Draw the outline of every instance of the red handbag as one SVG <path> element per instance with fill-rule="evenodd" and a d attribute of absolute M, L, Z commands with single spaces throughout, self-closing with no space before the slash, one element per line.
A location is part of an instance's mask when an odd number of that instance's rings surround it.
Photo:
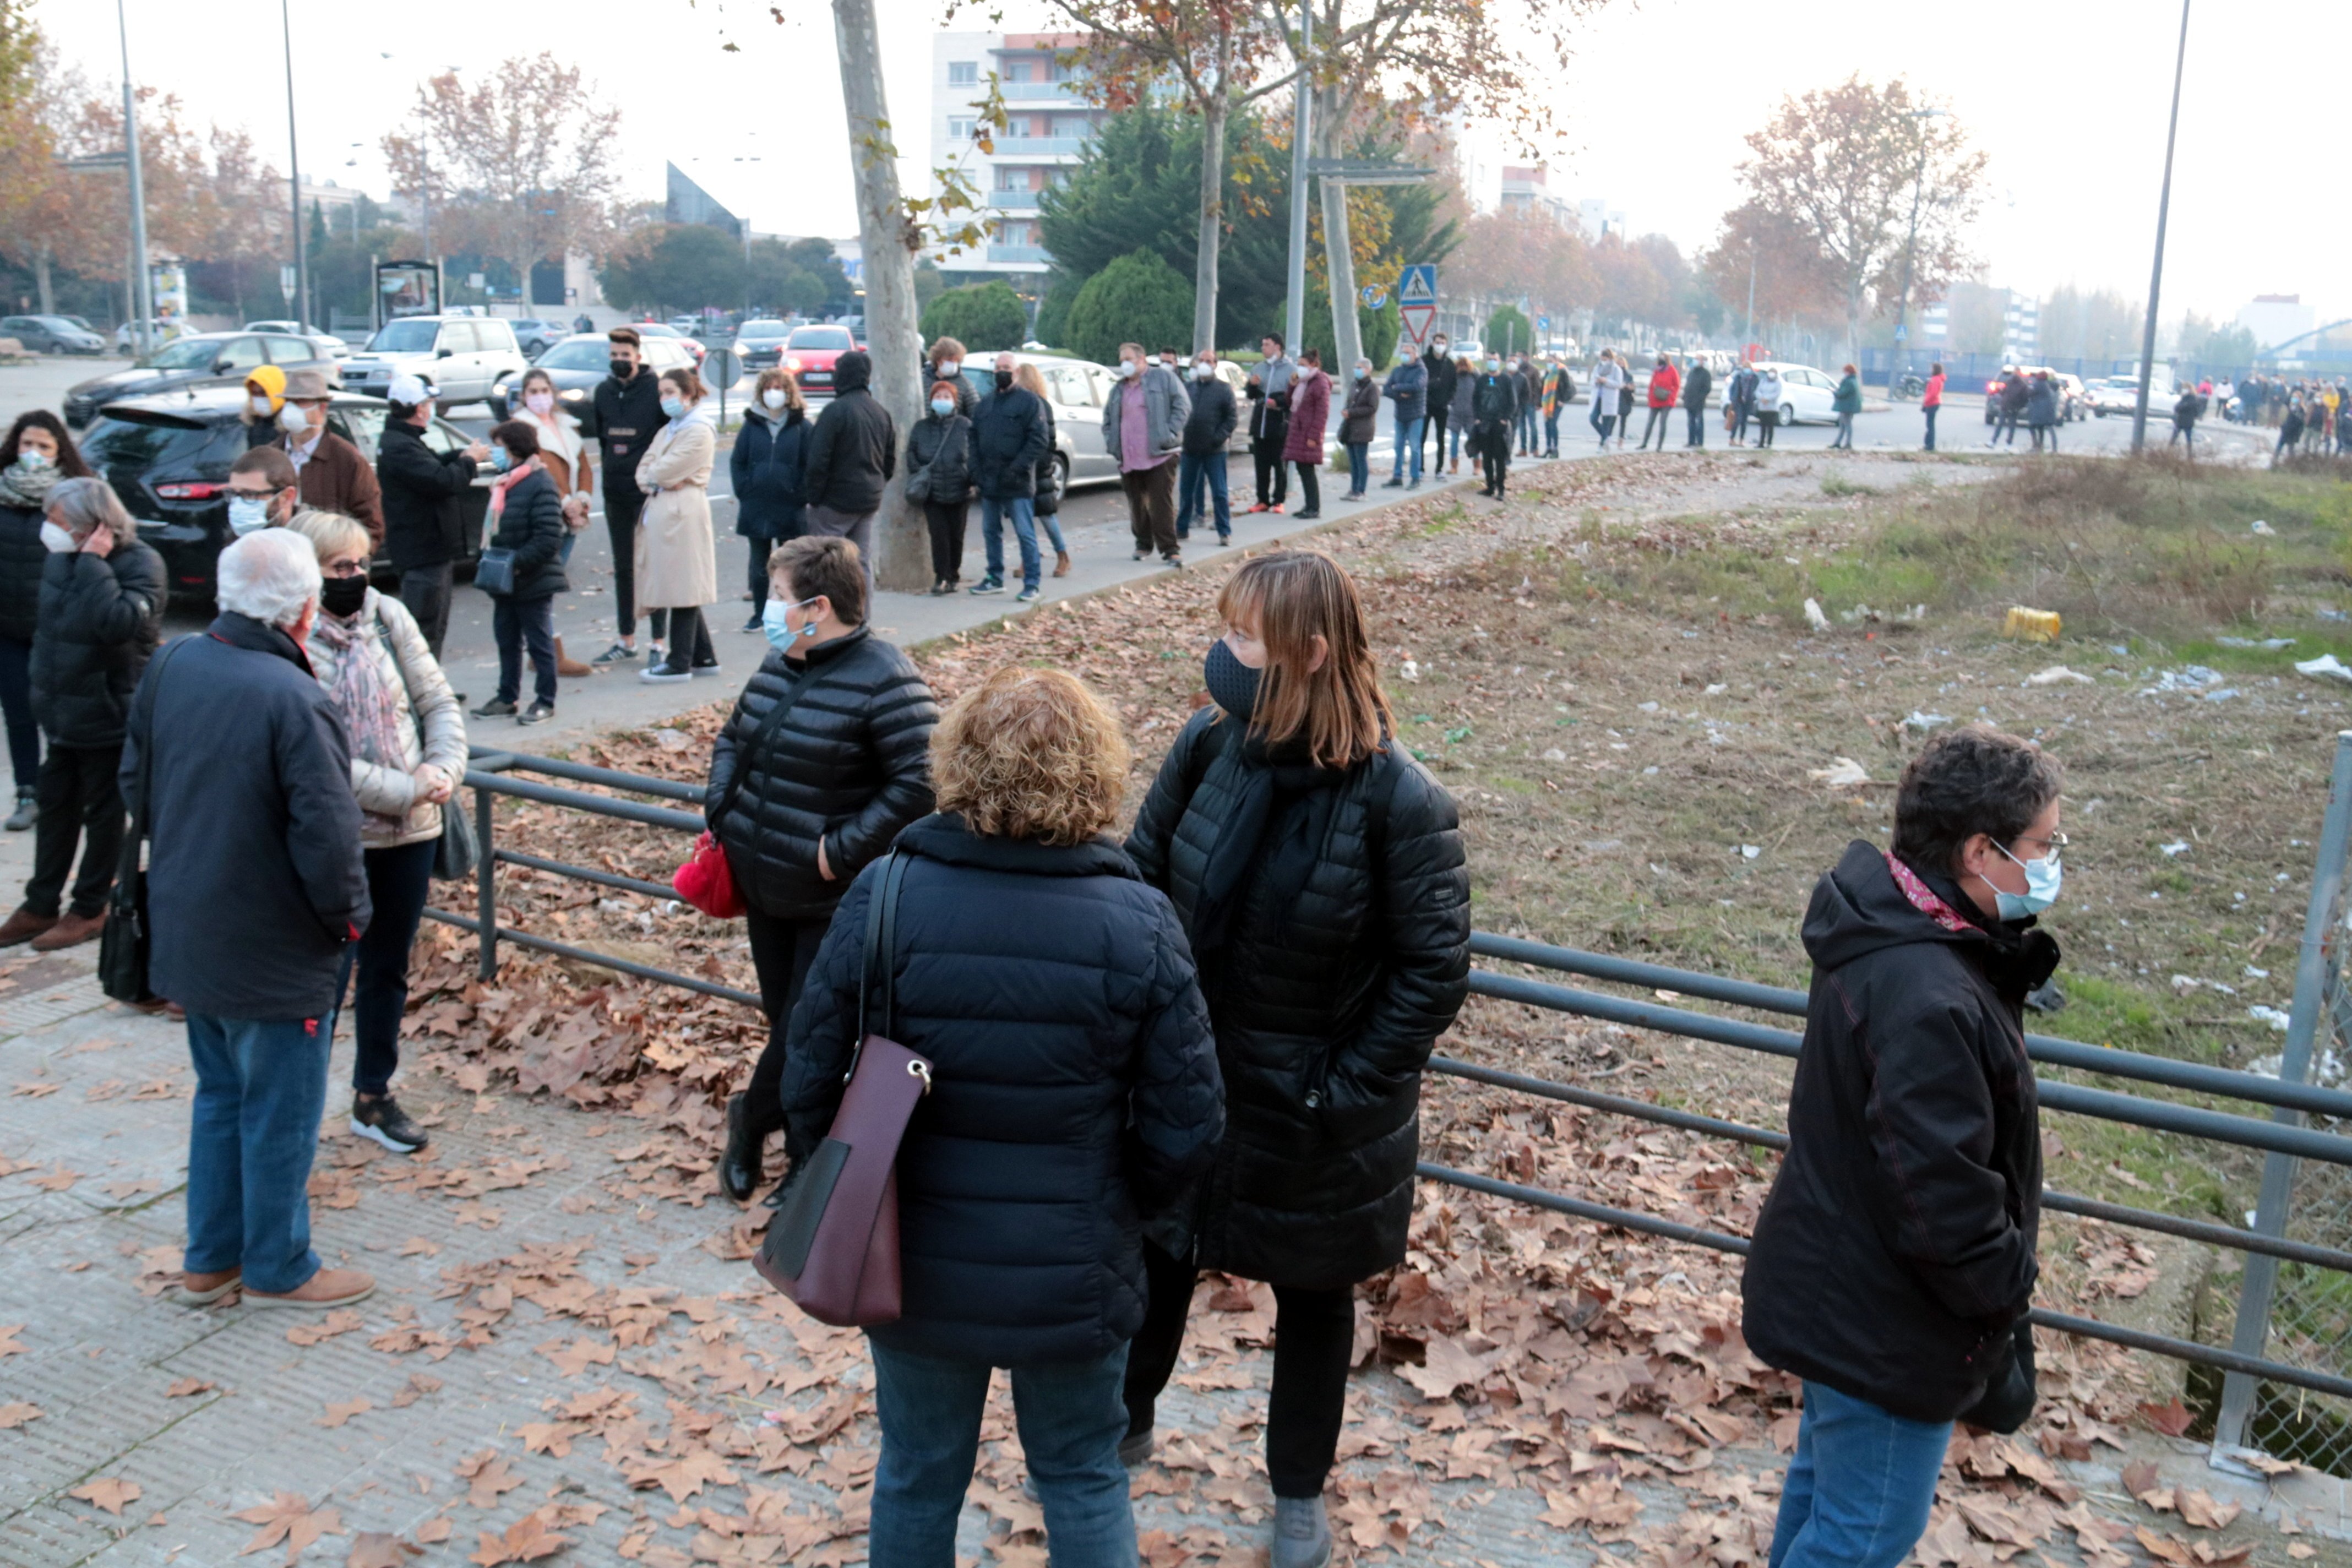
<path fill-rule="evenodd" d="M 731 807 L 754 759 L 797 701 L 818 678 L 805 672 L 788 693 L 774 704 L 737 756 L 736 767 L 717 804 L 705 814 L 706 829 L 699 836 L 688 858 L 675 871 L 671 884 L 682 900 L 706 915 L 721 920 L 744 916 L 749 907 L 736 886 L 725 849 L 715 835 L 719 821 Z"/>

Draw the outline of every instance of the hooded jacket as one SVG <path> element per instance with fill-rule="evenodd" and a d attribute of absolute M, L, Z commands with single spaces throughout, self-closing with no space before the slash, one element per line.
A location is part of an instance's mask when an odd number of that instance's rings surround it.
<path fill-rule="evenodd" d="M 789 408 L 774 414 L 756 405 L 748 412 L 730 455 L 730 485 L 737 502 L 735 532 L 743 537 L 780 542 L 799 536 L 803 528 L 803 452 L 811 426 L 803 409 Z"/>
<path fill-rule="evenodd" d="M 131 694 L 160 639 L 166 596 L 164 561 L 153 548 L 136 539 L 118 542 L 105 557 L 80 551 L 48 554 L 42 569 L 37 627 L 34 636 L 28 676 L 34 712 L 52 746 L 102 748 L 121 744 Z"/>
<path fill-rule="evenodd" d="M 2042 1163 L 2035 1078 L 2023 1044 L 2021 1001 L 2056 965 L 2057 947 L 2045 933 L 1988 921 L 1950 881 L 1857 840 L 1816 887 L 1801 931 L 1814 965 L 1805 1035 L 1787 1115 L 1790 1144 L 1755 1227 L 1744 1279 L 1746 1341 L 1765 1363 L 1916 1421 L 1947 1421 L 1974 1405 L 2010 1354 L 2012 1324 L 2027 1311 L 2035 1280 Z"/>
<path fill-rule="evenodd" d="M 898 439 L 892 415 L 870 394 L 871 359 L 863 350 L 840 353 L 835 363 L 835 393 L 817 419 L 804 447 L 803 491 L 807 504 L 850 516 L 860 516 L 878 510 L 887 481 L 896 472 Z"/>
<path fill-rule="evenodd" d="M 2043 426 L 2054 425 L 2059 421 L 2060 405 L 2058 385 L 2053 378 L 2042 376 L 2033 379 L 2028 388 L 2027 418 L 2030 426 Z"/>
<path fill-rule="evenodd" d="M 1653 367 L 1647 388 L 1647 405 L 1654 409 L 1672 408 L 1677 401 L 1682 382 L 1680 374 L 1671 363 L 1660 363 Z"/>

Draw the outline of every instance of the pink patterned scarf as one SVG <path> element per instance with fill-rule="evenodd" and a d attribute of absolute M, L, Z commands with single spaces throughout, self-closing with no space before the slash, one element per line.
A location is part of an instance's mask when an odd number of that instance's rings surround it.
<path fill-rule="evenodd" d="M 1897 886 L 1914 908 L 1929 916 L 1940 927 L 1954 933 L 1980 930 L 1950 907 L 1891 851 L 1883 851 L 1891 873 Z"/>
<path fill-rule="evenodd" d="M 501 517 L 508 491 L 529 476 L 541 471 L 541 468 L 538 456 L 534 456 L 524 463 L 510 469 L 494 483 L 488 507 L 489 517 L 494 520 Z"/>

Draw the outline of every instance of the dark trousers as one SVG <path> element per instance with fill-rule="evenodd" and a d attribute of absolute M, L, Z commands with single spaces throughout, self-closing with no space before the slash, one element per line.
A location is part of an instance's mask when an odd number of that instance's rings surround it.
<path fill-rule="evenodd" d="M 1448 407 L 1432 406 L 1423 428 L 1423 434 L 1434 434 L 1435 463 L 1427 466 L 1427 471 L 1437 472 L 1444 467 L 1446 459 L 1446 436 L 1449 416 Z"/>
<path fill-rule="evenodd" d="M 927 500 L 924 506 L 935 580 L 953 584 L 961 580 L 961 563 L 964 553 L 969 506 L 965 501 L 945 502 Z"/>
<path fill-rule="evenodd" d="M 1255 438 L 1250 443 L 1255 468 L 1256 500 L 1261 507 L 1282 505 L 1286 498 L 1286 469 L 1282 455 L 1283 437 Z"/>
<path fill-rule="evenodd" d="M 1137 552 L 1156 552 L 1164 558 L 1172 559 L 1180 552 L 1176 531 L 1174 495 L 1178 461 L 1172 457 L 1146 469 L 1121 471 L 1120 478 L 1129 511 L 1131 530 Z"/>
<path fill-rule="evenodd" d="M 758 619 L 763 612 L 769 595 L 769 563 L 775 542 L 762 536 L 748 540 L 749 551 L 747 571 L 747 583 L 753 606 L 751 618 Z"/>
<path fill-rule="evenodd" d="M 1276 1285 L 1276 1338 L 1267 1424 L 1267 1466 L 1276 1497 L 1304 1499 L 1320 1497 L 1334 1464 L 1353 1343 L 1355 1306 L 1353 1289 L 1304 1289 Z M 1129 1347 L 1124 1393 L 1130 1435 L 1151 1430 L 1157 1401 L 1177 1363 L 1196 1278 L 1195 1270 L 1147 1240 L 1143 1245 L 1148 1285 L 1146 1319 Z M 1509 439 L 1507 426 L 1497 439 Z"/>
<path fill-rule="evenodd" d="M 436 661 L 440 658 L 447 627 L 453 590 L 454 563 L 445 562 L 437 564 L 406 569 L 399 574 L 399 599 L 414 616 Z"/>
<path fill-rule="evenodd" d="M 1305 502 L 1302 511 L 1319 511 L 1319 492 L 1318 464 L 1305 460 L 1293 460 L 1298 474 L 1301 491 Z"/>
<path fill-rule="evenodd" d="M 1925 433 L 1924 451 L 1936 451 L 1936 429 L 1937 415 L 1940 411 L 1940 405 L 1924 407 Z"/>
<path fill-rule="evenodd" d="M 438 839 L 363 851 L 363 867 L 374 913 L 346 966 L 356 967 L 357 981 L 352 1001 L 355 1055 L 352 1084 L 355 1093 L 374 1096 L 385 1093 L 399 1059 L 399 1035 L 409 990 L 410 953 L 428 897 Z M 442 806 L 444 812 L 465 809 L 462 793 Z"/>
<path fill-rule="evenodd" d="M 618 637 L 631 638 L 635 633 L 634 539 L 645 503 L 645 495 L 633 489 L 625 493 L 608 482 L 604 509 L 613 564 L 615 621 Z M 661 636 L 658 626 L 653 635 Z"/>
<path fill-rule="evenodd" d="M 557 663 L 552 626 L 552 595 L 520 599 L 511 595 L 493 595 L 493 629 L 499 667 L 497 700 L 514 703 L 519 698 L 522 658 L 526 644 L 533 670 L 536 701 L 553 707 L 557 697 Z"/>
<path fill-rule="evenodd" d="M 1652 437 L 1655 436 L 1659 448 L 1662 452 L 1670 426 L 1671 408 L 1651 405 L 1648 408 L 1643 438 L 1637 449 L 1648 449 Z"/>
<path fill-rule="evenodd" d="M 29 681 L 30 641 L 0 637 L 0 711 L 5 711 L 7 747 L 16 791 L 20 795 L 35 792 L 40 763 L 40 733 L 32 710 Z"/>
<path fill-rule="evenodd" d="M 81 747 L 52 744 L 40 767 L 37 793 L 38 805 L 34 873 L 26 887 L 25 908 L 37 916 L 58 915 L 78 843 L 82 849 L 79 871 L 73 882 L 70 911 L 79 918 L 94 918 L 103 910 L 114 880 L 128 822 L 117 779 L 122 746 Z"/>
<path fill-rule="evenodd" d="M 1369 443 L 1357 442 L 1344 444 L 1349 467 L 1350 485 L 1349 494 L 1351 499 L 1364 496 L 1369 481 Z M 1442 459 L 1444 450 L 1442 441 L 1439 450 Z"/>
<path fill-rule="evenodd" d="M 1777 409 L 1760 409 L 1757 415 L 1759 431 L 1758 444 L 1761 447 L 1771 447 L 1774 443 L 1774 437 L 1779 424 L 1779 415 Z"/>
<path fill-rule="evenodd" d="M 1704 447 L 1706 418 L 1704 405 L 1685 405 L 1688 446 L 1697 447 Z"/>
<path fill-rule="evenodd" d="M 671 669 L 689 669 L 696 667 L 715 668 L 717 663 L 707 618 L 700 607 L 676 607 L 666 611 L 650 612 L 653 616 L 667 616 L 668 637 L 664 665 Z M 654 635 L 659 636 L 662 630 L 656 623 Z M 551 690 L 547 700 L 552 700 Z"/>
<path fill-rule="evenodd" d="M 1756 414 L 1752 400 L 1739 402 L 1735 406 L 1733 422 L 1731 427 L 1731 439 L 1735 445 L 1745 441 L 1750 422 Z"/>
<path fill-rule="evenodd" d="M 785 1044 L 790 1014 L 803 990 L 809 970 L 830 924 L 830 918 L 793 920 L 769 916 L 755 908 L 747 911 L 748 935 L 759 984 L 762 1010 L 770 1020 L 769 1038 L 756 1064 L 746 1092 L 746 1124 L 761 1141 L 784 1127 L 780 1089 L 786 1059 Z"/>
<path fill-rule="evenodd" d="M 1482 454 L 1483 473 L 1486 486 L 1498 496 L 1503 492 L 1510 458 L 1509 431 L 1498 426 Z"/>

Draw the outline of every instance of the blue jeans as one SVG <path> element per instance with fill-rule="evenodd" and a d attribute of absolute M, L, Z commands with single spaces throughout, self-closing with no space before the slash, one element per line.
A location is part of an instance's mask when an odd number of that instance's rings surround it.
<path fill-rule="evenodd" d="M 952 1568 L 957 1521 L 974 1468 L 992 1368 L 985 1362 L 958 1362 L 898 1352 L 868 1339 L 876 1371 L 877 1407 L 884 1436 L 873 1490 L 868 1568 Z M 1135 1568 L 1139 1552 L 1129 1499 L 1129 1479 L 1116 1452 L 1129 1426 L 1121 1393 L 1129 1351 L 1123 1344 L 1102 1359 L 1013 1367 L 1011 1378 L 1018 1433 L 1043 1510 L 1053 1568 Z"/>
<path fill-rule="evenodd" d="M 1349 495 L 1360 497 L 1365 493 L 1369 483 L 1369 443 L 1349 443 L 1345 447 L 1349 468 L 1350 479 Z M 1419 458 L 1419 452 L 1416 448 L 1415 458 Z"/>
<path fill-rule="evenodd" d="M 310 1244 L 307 1187 L 324 1106 L 331 1031 L 331 1018 L 262 1021 L 224 1018 L 190 1012 L 185 1024 L 197 1081 L 191 1122 L 184 1268 L 192 1273 L 212 1273 L 242 1267 L 245 1286 L 271 1295 L 290 1292 L 308 1281 L 321 1265 Z"/>
<path fill-rule="evenodd" d="M 1213 508 L 1214 528 L 1221 540 L 1230 534 L 1232 527 L 1228 486 L 1229 464 L 1227 454 L 1222 450 L 1202 456 L 1186 452 L 1180 457 L 1177 537 L 1188 538 L 1193 519 L 1202 511 L 1202 490 L 1205 485 Z"/>
<path fill-rule="evenodd" d="M 983 496 L 981 500 L 987 579 L 1002 584 L 1005 571 L 1002 530 L 1003 521 L 1008 515 L 1020 547 L 1024 590 L 1040 585 L 1042 562 L 1036 533 L 1033 498 L 1024 496 L 997 500 Z"/>
<path fill-rule="evenodd" d="M 1557 454 L 1559 447 L 1559 408 L 1556 405 L 1543 416 L 1543 426 L 1546 455 Z"/>
<path fill-rule="evenodd" d="M 1420 439 L 1423 420 L 1421 416 L 1408 419 L 1399 417 L 1394 424 L 1396 459 L 1392 479 L 1404 478 L 1408 451 L 1411 458 L 1411 479 L 1417 482 L 1423 476 L 1423 463 Z"/>
<path fill-rule="evenodd" d="M 1784 1478 L 1768 1568 L 1893 1568 L 1907 1556 L 1925 1530 L 1953 1425 L 1909 1420 L 1814 1382 L 1807 1381 L 1796 1448 Z"/>
<path fill-rule="evenodd" d="M 1924 451 L 1936 451 L 1936 432 L 1937 417 L 1940 410 L 1940 405 L 1924 407 L 1925 429 Z"/>
<path fill-rule="evenodd" d="M 1601 444 L 1605 445 L 1612 433 L 1615 418 L 1613 412 L 1603 412 L 1604 395 L 1596 395 L 1588 419 Z M 1613 395 L 1605 399 L 1613 405 Z"/>

